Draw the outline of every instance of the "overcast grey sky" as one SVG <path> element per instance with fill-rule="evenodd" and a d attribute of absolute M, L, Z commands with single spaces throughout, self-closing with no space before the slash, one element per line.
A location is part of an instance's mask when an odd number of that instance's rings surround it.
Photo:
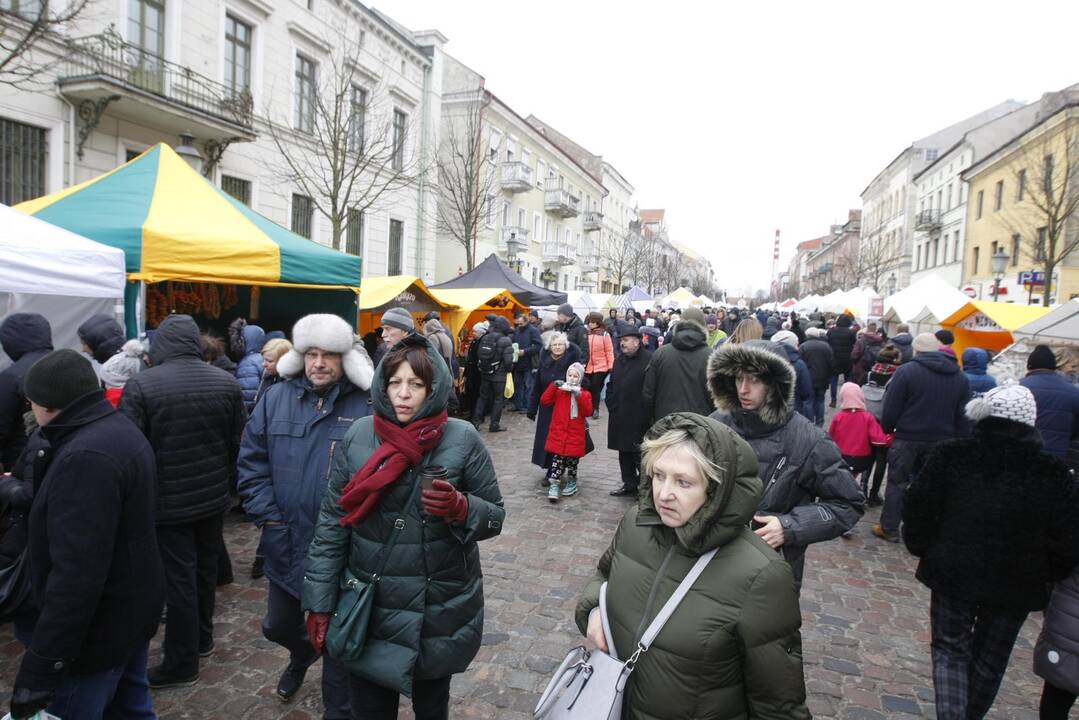
<path fill-rule="evenodd" d="M 445 50 L 487 77 L 487 87 L 523 115 L 533 113 L 613 164 L 635 185 L 640 207 L 666 207 L 672 237 L 708 255 L 725 289 L 768 286 L 774 230 L 782 230 L 782 263 L 792 256 L 796 242 L 825 234 L 831 222 L 844 222 L 848 208 L 860 208 L 860 192 L 886 164 L 912 141 L 1007 99 L 1035 101 L 1043 92 L 1079 82 L 1079 56 L 1073 38 L 1079 23 L 1079 3 L 1063 0 L 952 2 L 914 0 L 902 3 L 798 2 L 727 3 L 549 0 L 527 3 L 492 0 L 382 0 L 375 6 L 414 30 L 436 28 L 450 39 Z"/>

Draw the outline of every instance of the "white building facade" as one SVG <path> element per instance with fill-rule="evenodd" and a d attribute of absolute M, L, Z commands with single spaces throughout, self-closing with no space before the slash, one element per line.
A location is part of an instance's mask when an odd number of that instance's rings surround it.
<path fill-rule="evenodd" d="M 130 0 L 96 6 L 70 28 L 62 41 L 43 44 L 34 59 L 44 68 L 34 88 L 0 87 L 3 171 L 30 168 L 18 178 L 5 178 L 3 202 L 12 204 L 88 180 L 121 165 L 158 142 L 179 146 L 181 133 L 190 133 L 202 158 L 202 171 L 208 180 L 270 219 L 320 243 L 332 245 L 331 222 L 316 209 L 319 203 L 288 179 L 286 157 L 270 137 L 270 122 L 286 147 L 299 156 L 313 158 L 312 116 L 315 99 L 336 72 L 335 59 L 347 52 L 354 67 L 351 98 L 358 118 L 354 137 L 361 143 L 383 129 L 394 138 L 394 158 L 419 158 L 437 143 L 443 37 L 434 31 L 415 35 L 358 2 L 238 0 Z M 389 190 L 361 211 L 351 212 L 339 249 L 363 256 L 364 275 L 411 274 L 434 279 L 434 234 L 423 221 L 434 196 L 420 179 Z M 360 182 L 378 183 L 365 174 Z"/>

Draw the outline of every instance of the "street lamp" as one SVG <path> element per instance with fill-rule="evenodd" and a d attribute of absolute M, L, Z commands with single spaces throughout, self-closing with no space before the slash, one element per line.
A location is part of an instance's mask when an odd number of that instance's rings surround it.
<path fill-rule="evenodd" d="M 203 159 L 199 151 L 193 144 L 194 140 L 193 135 L 186 131 L 179 134 L 180 145 L 175 148 L 176 153 L 190 166 L 197 172 L 201 173 L 203 163 Z"/>
<path fill-rule="evenodd" d="M 1006 271 L 1007 265 L 1010 257 L 1005 250 L 1001 247 L 990 258 L 991 271 L 994 277 L 994 288 L 993 297 L 994 303 L 998 301 L 1001 280 Z"/>

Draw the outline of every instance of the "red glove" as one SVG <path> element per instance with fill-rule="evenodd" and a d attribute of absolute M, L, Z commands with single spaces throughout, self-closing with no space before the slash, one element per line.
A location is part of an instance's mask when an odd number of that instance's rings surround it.
<path fill-rule="evenodd" d="M 430 515 L 443 518 L 447 521 L 462 524 L 467 520 L 468 512 L 468 501 L 466 496 L 455 488 L 447 480 L 434 480 L 432 490 L 422 490 L 421 498 L 425 512 Z"/>
<path fill-rule="evenodd" d="M 307 617 L 306 624 L 310 643 L 319 655 L 323 654 L 329 624 L 331 617 L 331 613 L 309 612 Z"/>

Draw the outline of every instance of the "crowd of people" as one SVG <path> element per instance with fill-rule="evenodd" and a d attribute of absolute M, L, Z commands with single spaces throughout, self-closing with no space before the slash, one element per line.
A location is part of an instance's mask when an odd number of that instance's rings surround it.
<path fill-rule="evenodd" d="M 324 719 L 394 719 L 403 694 L 420 720 L 448 718 L 451 677 L 466 670 L 481 646 L 484 596 L 478 542 L 498 536 L 507 517 L 484 433 L 505 432 L 504 412 L 522 413 L 534 423 L 531 463 L 544 470 L 538 495 L 550 504 L 595 494 L 585 457 L 595 450 L 590 429 L 606 415 L 608 448 L 618 454 L 620 478 L 610 495 L 633 500 L 577 604 L 577 626 L 600 650 L 633 663 L 624 718 L 809 718 L 801 650 L 799 598 L 809 545 L 851 535 L 867 506 L 883 505 L 873 536 L 906 546 L 919 560 L 917 578 L 931 589 L 931 646 L 938 718 L 981 718 L 992 704 L 1020 627 L 1031 611 L 1048 609 L 1034 668 L 1044 680 L 1042 719 L 1065 719 L 1079 689 L 1079 540 L 1075 442 L 1079 437 L 1079 357 L 1039 345 L 1030 355 L 1025 379 L 996 386 L 985 349 L 965 348 L 959 361 L 951 332 L 886 334 L 851 317 L 700 309 L 579 315 L 564 304 L 551 317 L 493 314 L 456 336 L 435 312 L 418 319 L 402 307 L 385 310 L 377 332 L 362 338 L 339 316 L 302 316 L 287 335 L 238 319 L 224 338 L 204 333 L 190 316 L 171 315 L 143 341 L 130 341 L 113 318 L 96 315 L 78 329 L 84 351 L 53 350 L 49 321 L 37 314 L 13 314 L 0 323 L 0 344 L 13 363 L 0 374 L 0 568 L 17 583 L 0 583 L 0 614 L 26 648 L 14 681 L 11 716 L 22 719 L 44 709 L 63 718 L 154 717 L 152 690 L 195 684 L 202 660 L 214 653 L 213 616 L 217 588 L 234 577 L 222 530 L 226 512 L 242 512 L 261 534 L 251 575 L 269 583 L 261 633 L 289 653 L 274 692 L 290 702 L 321 658 Z M 654 647 L 639 646 L 646 624 L 700 559 L 706 563 Z M 164 619 L 161 663 L 148 668 L 149 645 Z"/>

